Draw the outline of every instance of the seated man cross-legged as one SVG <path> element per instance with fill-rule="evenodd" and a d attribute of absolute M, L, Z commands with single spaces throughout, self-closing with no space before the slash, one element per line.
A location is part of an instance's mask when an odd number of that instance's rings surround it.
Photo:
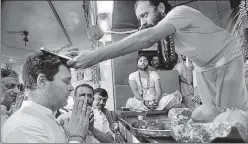
<path fill-rule="evenodd" d="M 159 75 L 158 76 L 157 72 L 148 70 L 148 60 L 146 56 L 140 55 L 137 59 L 137 66 L 139 70 L 130 74 L 129 77 L 129 84 L 131 88 L 134 98 L 129 98 L 126 103 L 126 107 L 132 110 L 137 111 L 146 111 L 150 109 L 160 110 L 167 109 L 168 109 L 174 106 L 173 105 L 181 103 L 182 98 L 180 93 L 178 92 L 174 92 L 176 93 L 168 95 L 166 94 L 162 94 Z"/>

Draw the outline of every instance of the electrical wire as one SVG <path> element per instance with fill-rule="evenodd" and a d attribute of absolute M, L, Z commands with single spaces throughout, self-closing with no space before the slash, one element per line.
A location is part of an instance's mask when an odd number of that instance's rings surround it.
<path fill-rule="evenodd" d="M 221 23 L 221 21 L 219 9 L 218 5 L 217 0 L 216 0 L 216 4 L 218 15 L 219 19 L 218 22 L 220 22 L 220 26 L 222 26 Z"/>
<path fill-rule="evenodd" d="M 109 31 L 105 31 L 105 33 L 110 34 L 129 34 L 134 33 L 138 31 L 138 29 L 136 29 L 134 30 L 121 32 Z"/>

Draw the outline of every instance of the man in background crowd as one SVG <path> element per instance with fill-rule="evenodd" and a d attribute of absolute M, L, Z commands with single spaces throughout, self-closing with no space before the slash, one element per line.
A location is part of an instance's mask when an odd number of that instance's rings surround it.
<path fill-rule="evenodd" d="M 86 98 L 89 106 L 92 106 L 93 100 L 94 102 L 93 95 L 93 87 L 88 84 L 83 84 L 79 85 L 75 88 L 74 93 L 74 98 L 73 96 L 74 102 L 76 98 L 82 97 Z M 57 119 L 59 121 L 69 118 L 70 118 L 70 117 L 72 113 L 72 111 L 70 111 L 66 113 L 60 115 Z"/>
<path fill-rule="evenodd" d="M 89 119 L 91 108 L 87 104 L 87 100 L 82 98 L 75 100 L 71 118 L 65 125 L 65 132 L 63 129 L 57 122 L 53 113 L 59 109 L 67 105 L 68 96 L 73 89 L 71 82 L 71 72 L 66 63 L 67 60 L 46 52 L 41 51 L 33 55 L 29 56 L 24 64 L 23 69 L 22 76 L 25 88 L 26 88 L 28 97 L 27 101 L 24 101 L 20 109 L 10 116 L 8 120 L 4 124 L 1 130 L 1 139 L 3 143 L 62 143 L 73 142 L 84 143 L 89 125 Z"/>
<path fill-rule="evenodd" d="M 1 68 L 1 91 L 2 89 L 1 96 L 1 127 L 4 123 L 13 112 L 18 108 L 23 100 L 23 96 L 19 98 L 20 90 L 21 85 L 19 81 L 18 75 L 15 71 L 8 69 Z M 13 107 L 13 104 L 14 106 L 17 100 L 18 104 L 16 104 L 16 106 L 18 105 L 18 107 Z"/>
<path fill-rule="evenodd" d="M 148 68 L 151 68 L 148 70 L 152 70 L 155 71 L 159 70 L 159 63 L 160 65 L 159 57 L 156 55 L 152 57 L 151 65 L 152 66 Z"/>
<path fill-rule="evenodd" d="M 93 135 L 95 139 L 93 139 L 92 143 L 106 143 L 115 142 L 114 139 L 114 135 L 113 130 L 114 132 L 114 126 L 111 114 L 109 110 L 105 108 L 106 103 L 108 98 L 108 94 L 106 90 L 101 88 L 98 88 L 94 90 L 94 100 L 92 106 L 92 107 L 94 114 L 94 124 L 92 123 L 89 127 L 89 129 Z M 112 131 L 111 129 L 112 127 Z"/>
<path fill-rule="evenodd" d="M 103 115 L 99 115 L 98 111 L 101 111 L 105 106 L 107 98 L 107 94 L 106 90 L 105 93 L 100 91 L 96 89 L 96 94 L 94 97 L 94 91 L 93 87 L 88 84 L 81 84 L 76 87 L 74 92 L 75 96 L 75 98 L 78 98 L 83 97 L 87 99 L 88 105 L 92 106 L 93 111 L 94 115 L 94 123 L 91 123 L 89 127 L 89 129 L 91 133 L 88 133 L 86 139 L 86 143 L 100 143 L 98 142 L 105 143 L 109 143 L 114 142 L 112 135 L 113 134 L 110 129 L 110 125 L 108 124 L 113 124 L 108 121 L 103 121 L 102 116 Z M 72 114 L 71 110 L 70 112 L 63 114 L 62 115 L 58 117 L 58 121 L 62 121 L 68 119 Z M 99 94 L 103 95 L 103 97 L 99 96 Z M 93 137 L 91 136 L 92 134 L 93 136 Z"/>

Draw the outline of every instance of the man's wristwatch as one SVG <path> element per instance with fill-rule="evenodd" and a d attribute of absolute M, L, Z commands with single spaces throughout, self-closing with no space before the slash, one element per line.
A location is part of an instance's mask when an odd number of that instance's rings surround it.
<path fill-rule="evenodd" d="M 71 143 L 86 143 L 85 140 L 85 138 L 79 135 L 72 135 L 68 137 L 68 142 Z"/>

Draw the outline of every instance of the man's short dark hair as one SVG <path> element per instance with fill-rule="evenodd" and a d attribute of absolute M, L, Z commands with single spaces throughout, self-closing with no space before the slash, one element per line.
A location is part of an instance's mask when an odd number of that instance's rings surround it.
<path fill-rule="evenodd" d="M 158 57 L 159 59 L 159 56 L 157 55 L 153 55 L 152 57 L 152 61 L 154 57 Z"/>
<path fill-rule="evenodd" d="M 139 59 L 142 57 L 145 57 L 148 61 L 148 57 L 146 55 L 142 54 L 138 55 L 138 56 L 136 60 L 137 64 L 138 64 Z"/>
<path fill-rule="evenodd" d="M 134 7 L 134 10 L 136 10 L 138 3 L 144 1 L 149 1 L 150 5 L 157 7 L 160 3 L 163 3 L 165 7 L 165 13 L 168 13 L 172 8 L 172 7 L 168 2 L 168 0 L 137 0 Z"/>
<path fill-rule="evenodd" d="M 17 79 L 19 75 L 14 71 L 10 69 L 7 69 L 1 68 L 1 78 L 10 77 L 12 77 L 16 79 L 16 77 Z"/>
<path fill-rule="evenodd" d="M 108 98 L 108 94 L 106 90 L 102 88 L 97 88 L 94 90 L 94 94 L 97 94 L 97 92 L 100 96 Z"/>
<path fill-rule="evenodd" d="M 28 57 L 23 66 L 22 78 L 23 78 L 24 85 L 27 89 L 34 90 L 36 86 L 38 76 L 40 75 L 38 74 L 44 74 L 47 80 L 52 81 L 53 81 L 54 76 L 58 73 L 60 64 L 61 65 L 65 65 L 67 68 L 66 61 L 67 63 L 67 59 L 64 59 L 58 56 L 44 51 L 42 51 L 35 53 L 35 54 Z"/>
<path fill-rule="evenodd" d="M 75 97 L 77 94 L 77 92 L 78 88 L 82 87 L 86 87 L 92 90 L 92 91 L 94 95 L 94 91 L 93 87 L 88 84 L 81 84 L 77 86 L 76 87 L 74 91 Z"/>

